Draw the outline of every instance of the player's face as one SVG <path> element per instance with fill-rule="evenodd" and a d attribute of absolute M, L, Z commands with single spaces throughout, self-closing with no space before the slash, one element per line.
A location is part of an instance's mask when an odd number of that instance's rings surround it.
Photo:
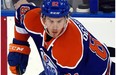
<path fill-rule="evenodd" d="M 66 25 L 67 22 L 65 17 L 58 18 L 54 18 L 46 17 L 45 22 L 45 24 L 47 28 L 48 32 L 50 35 L 51 36 L 54 38 L 58 36 L 63 30 L 65 25 Z"/>

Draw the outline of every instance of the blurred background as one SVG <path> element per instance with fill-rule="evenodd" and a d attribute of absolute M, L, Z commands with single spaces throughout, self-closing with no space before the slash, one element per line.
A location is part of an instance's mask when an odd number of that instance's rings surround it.
<path fill-rule="evenodd" d="M 81 13 L 86 12 L 88 13 L 88 12 L 92 13 L 96 13 L 100 11 L 104 13 L 110 13 L 115 11 L 115 0 L 68 0 L 68 2 L 69 2 L 72 9 L 71 8 L 71 12 L 83 12 Z M 19 0 L 1 0 L 1 9 L 14 10 L 13 4 L 17 2 Z M 41 4 L 42 0 L 27 0 L 28 2 L 32 2 L 37 6 L 41 6 Z"/>

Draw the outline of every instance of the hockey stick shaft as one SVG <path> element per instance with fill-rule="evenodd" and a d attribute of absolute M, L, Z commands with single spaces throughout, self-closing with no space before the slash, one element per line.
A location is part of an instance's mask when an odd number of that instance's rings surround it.
<path fill-rule="evenodd" d="M 17 66 L 17 71 L 18 75 L 22 75 L 21 71 L 19 66 Z"/>

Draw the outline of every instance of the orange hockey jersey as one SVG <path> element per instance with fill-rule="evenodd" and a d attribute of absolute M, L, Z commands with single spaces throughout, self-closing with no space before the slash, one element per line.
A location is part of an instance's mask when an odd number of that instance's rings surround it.
<path fill-rule="evenodd" d="M 92 34 L 88 32 L 84 26 L 78 21 L 77 20 L 70 17 L 68 25 L 65 31 L 60 36 L 56 38 L 52 38 L 48 43 L 47 47 L 45 47 L 46 32 L 45 32 L 40 18 L 41 16 L 41 10 L 40 8 L 36 8 L 32 6 L 24 5 L 24 6 L 22 5 L 19 9 L 21 10 L 17 10 L 16 21 L 15 19 L 16 24 L 15 29 L 15 39 L 23 41 L 27 41 L 29 37 L 32 37 L 35 43 L 42 60 L 43 65 L 45 70 L 45 74 L 48 75 L 106 75 L 106 73 L 109 74 L 110 66 L 109 53 L 105 45 L 99 42 Z M 38 63 L 39 65 L 39 62 Z"/>

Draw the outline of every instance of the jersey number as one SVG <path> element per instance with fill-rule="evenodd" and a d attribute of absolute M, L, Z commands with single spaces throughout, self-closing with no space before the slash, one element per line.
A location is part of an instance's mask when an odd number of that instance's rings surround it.
<path fill-rule="evenodd" d="M 104 60 L 107 58 L 107 54 L 106 50 L 100 42 L 94 38 L 90 36 L 89 35 L 90 41 L 89 46 L 91 51 L 94 53 L 96 53 L 96 55 L 100 58 Z"/>
<path fill-rule="evenodd" d="M 24 16 L 27 11 L 30 10 L 30 7 L 26 6 L 22 6 L 20 9 L 20 21 L 22 22 Z"/>

